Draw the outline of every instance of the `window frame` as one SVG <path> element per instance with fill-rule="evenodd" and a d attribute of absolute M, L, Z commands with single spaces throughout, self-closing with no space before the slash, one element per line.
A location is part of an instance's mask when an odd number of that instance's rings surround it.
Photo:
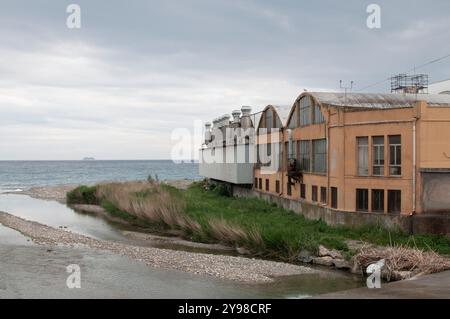
<path fill-rule="evenodd" d="M 318 202 L 318 186 L 316 185 L 312 185 L 312 201 L 314 202 Z"/>
<path fill-rule="evenodd" d="M 368 212 L 369 206 L 369 189 L 357 188 L 355 194 L 356 192 L 356 211 L 364 212 Z M 365 194 L 364 198 L 362 199 L 363 207 L 360 205 L 359 204 L 361 203 L 359 193 L 361 193 Z"/>
<path fill-rule="evenodd" d="M 389 175 L 392 176 L 401 176 L 402 174 L 402 144 L 401 135 L 390 135 L 388 136 L 389 148 Z M 399 143 L 395 143 L 391 142 L 391 140 L 396 137 L 397 137 L 401 138 Z M 392 172 L 396 170 L 398 170 L 397 174 Z M 391 155 L 394 153 L 394 156 Z"/>
<path fill-rule="evenodd" d="M 327 188 L 322 186 L 320 188 L 320 203 L 325 204 L 327 204 Z"/>
<path fill-rule="evenodd" d="M 369 141 L 368 136 L 357 136 L 356 139 L 356 145 L 357 165 L 357 176 L 362 176 L 364 177 L 369 176 Z M 365 163 L 365 167 L 361 165 L 361 156 L 360 149 L 365 149 Z M 366 140 L 366 144 L 361 144 L 360 141 L 364 141 L 362 140 Z M 363 169 L 366 173 L 361 173 L 362 171 Z"/>
<path fill-rule="evenodd" d="M 385 153 L 385 145 L 384 136 L 372 136 L 372 175 L 375 176 L 384 176 L 384 169 L 385 161 L 384 157 Z M 382 143 L 378 142 L 376 142 L 376 139 L 380 139 L 381 138 L 383 142 Z M 376 171 L 380 171 L 377 174 Z"/>
<path fill-rule="evenodd" d="M 314 139 L 316 140 L 312 140 L 312 171 L 313 173 L 326 174 L 327 172 L 327 140 L 325 139 Z M 323 167 L 319 167 L 315 165 L 317 165 L 319 156 L 320 156 L 322 163 Z M 317 152 L 318 146 L 319 143 L 324 144 L 319 147 L 323 148 L 322 152 Z"/>
<path fill-rule="evenodd" d="M 373 212 L 380 213 L 384 213 L 385 199 L 385 190 L 383 189 L 372 189 L 371 192 L 371 211 Z M 382 194 L 381 195 L 381 203 L 376 203 L 375 199 L 377 198 L 376 193 Z M 381 204 L 381 206 L 380 208 L 380 204 Z"/>
<path fill-rule="evenodd" d="M 307 96 L 303 96 L 299 101 L 299 113 L 300 118 L 299 122 L 299 126 L 302 127 L 308 126 L 312 124 L 311 122 L 312 118 L 311 113 L 312 105 L 312 101 L 311 97 Z"/>
<path fill-rule="evenodd" d="M 299 167 L 301 171 L 306 172 L 311 172 L 311 141 L 309 140 L 300 140 L 299 143 L 300 143 L 299 150 L 299 156 L 300 162 Z M 305 152 L 304 146 L 307 146 L 307 152 Z"/>
<path fill-rule="evenodd" d="M 387 191 L 388 195 L 388 213 L 393 214 L 400 214 L 401 212 L 402 199 L 401 198 L 402 194 L 401 190 L 395 189 L 390 189 Z M 392 201 L 396 201 L 395 202 L 392 206 Z M 396 197 L 394 198 L 391 197 Z"/>

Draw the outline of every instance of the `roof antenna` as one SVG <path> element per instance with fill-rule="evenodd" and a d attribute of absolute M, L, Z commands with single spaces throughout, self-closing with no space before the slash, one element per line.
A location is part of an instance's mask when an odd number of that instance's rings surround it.
<path fill-rule="evenodd" d="M 340 89 L 343 89 L 344 91 L 344 100 L 346 105 L 347 101 L 347 92 L 352 90 L 353 88 L 354 81 L 350 81 L 350 86 L 343 86 L 343 82 L 344 81 L 340 80 Z"/>

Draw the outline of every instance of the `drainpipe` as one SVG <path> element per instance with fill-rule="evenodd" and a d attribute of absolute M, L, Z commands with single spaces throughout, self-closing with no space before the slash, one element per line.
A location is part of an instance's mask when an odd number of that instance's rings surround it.
<path fill-rule="evenodd" d="M 413 168 L 412 185 L 413 189 L 412 196 L 412 207 L 413 207 L 411 215 L 415 214 L 416 208 L 416 126 L 417 118 L 414 118 L 413 123 Z"/>
<path fill-rule="evenodd" d="M 331 205 L 331 200 L 330 181 L 330 166 L 331 168 L 330 161 L 330 144 L 329 140 L 330 132 L 330 127 L 329 123 L 330 123 L 331 112 L 329 108 L 328 109 L 328 119 L 325 124 L 325 129 L 327 148 L 327 206 L 330 207 Z"/>
<path fill-rule="evenodd" d="M 284 190 L 285 186 L 286 188 L 285 181 L 285 173 L 287 173 L 287 160 L 285 164 L 285 145 L 284 130 L 282 127 L 280 130 L 281 134 L 280 135 L 281 143 L 279 142 L 281 145 L 280 149 L 281 157 L 280 169 L 281 173 L 280 184 L 281 182 L 280 193 L 278 194 L 280 197 L 285 194 Z"/>

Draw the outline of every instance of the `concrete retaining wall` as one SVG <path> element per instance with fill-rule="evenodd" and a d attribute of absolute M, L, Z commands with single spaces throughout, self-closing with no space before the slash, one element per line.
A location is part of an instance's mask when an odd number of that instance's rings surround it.
<path fill-rule="evenodd" d="M 348 212 L 335 210 L 320 206 L 299 201 L 287 199 L 276 195 L 259 192 L 253 189 L 232 185 L 232 195 L 238 197 L 254 197 L 262 199 L 270 203 L 274 203 L 278 206 L 302 215 L 311 220 L 322 220 L 332 226 L 350 226 L 352 227 L 377 224 L 387 229 L 395 230 L 399 229 L 405 233 L 410 234 L 429 233 L 450 235 L 450 216 L 445 214 L 404 216 L 400 215 L 357 212 Z"/>

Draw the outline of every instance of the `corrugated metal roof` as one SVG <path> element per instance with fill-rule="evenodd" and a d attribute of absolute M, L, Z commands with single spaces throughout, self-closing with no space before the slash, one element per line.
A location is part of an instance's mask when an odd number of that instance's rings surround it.
<path fill-rule="evenodd" d="M 288 119 L 289 114 L 291 110 L 292 106 L 284 105 L 269 105 L 271 106 L 275 109 L 278 115 L 279 116 L 283 126 L 285 126 Z"/>
<path fill-rule="evenodd" d="M 255 128 L 258 128 L 259 126 L 262 114 L 263 113 L 269 108 L 273 108 L 280 119 L 281 123 L 283 127 L 285 126 L 288 119 L 289 114 L 292 107 L 293 106 L 283 105 L 276 105 L 270 104 L 265 107 L 262 111 L 257 113 L 258 117 L 257 116 L 257 121 L 255 121 L 256 125 Z"/>
<path fill-rule="evenodd" d="M 350 93 L 318 92 L 307 92 L 301 95 L 309 94 L 315 98 L 320 103 L 334 106 L 360 108 L 376 108 L 380 109 L 391 108 L 396 108 L 411 107 L 418 101 L 426 101 L 429 106 L 450 106 L 450 95 L 426 94 L 406 94 L 408 95 L 400 94 L 393 94 L 387 93 L 383 94 L 379 93 Z"/>

